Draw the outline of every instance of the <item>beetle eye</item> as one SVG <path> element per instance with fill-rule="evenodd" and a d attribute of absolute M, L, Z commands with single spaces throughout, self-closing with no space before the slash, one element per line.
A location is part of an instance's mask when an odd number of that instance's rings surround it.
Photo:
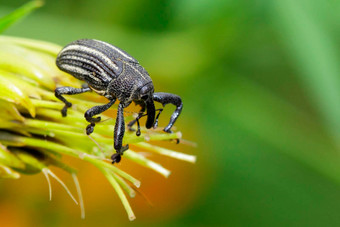
<path fill-rule="evenodd" d="M 150 99 L 150 98 L 152 99 L 153 90 L 153 86 L 151 82 L 149 83 L 148 83 L 144 85 L 140 89 L 138 92 L 138 98 L 145 101 Z"/>

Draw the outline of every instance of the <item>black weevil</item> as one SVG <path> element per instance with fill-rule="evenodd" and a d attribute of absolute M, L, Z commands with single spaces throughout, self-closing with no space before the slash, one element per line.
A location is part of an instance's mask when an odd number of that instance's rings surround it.
<path fill-rule="evenodd" d="M 68 73 L 76 78 L 85 82 L 88 86 L 80 88 L 66 87 L 58 87 L 55 91 L 55 96 L 66 104 L 61 111 L 63 117 L 67 116 L 67 109 L 73 105 L 61 95 L 72 95 L 92 91 L 107 98 L 110 102 L 104 105 L 94 106 L 85 112 L 85 119 L 90 123 L 85 130 L 88 135 L 92 133 L 94 129 L 95 123 L 99 122 L 101 117 L 93 117 L 105 111 L 113 105 L 118 98 L 119 102 L 114 132 L 114 148 L 117 152 L 111 156 L 112 163 L 119 162 L 124 151 L 128 149 L 128 145 L 122 146 L 122 143 L 125 131 L 125 126 L 123 112 L 124 108 L 134 102 L 142 108 L 136 119 L 130 122 L 127 127 L 131 128 L 136 121 L 138 127 L 136 135 L 140 135 L 139 119 L 143 116 L 147 115 L 146 128 L 157 127 L 158 119 L 162 110 L 161 108 L 155 118 L 156 111 L 154 101 L 160 102 L 163 106 L 170 103 L 176 106 L 176 109 L 172 115 L 169 123 L 164 129 L 164 131 L 170 133 L 172 127 L 182 110 L 183 105 L 180 97 L 173 94 L 160 92 L 154 93 L 154 87 L 151 79 L 147 71 L 140 65 L 138 61 L 121 49 L 102 41 L 90 39 L 81 39 L 73 42 L 65 46 L 57 56 L 56 63 L 59 69 Z"/>

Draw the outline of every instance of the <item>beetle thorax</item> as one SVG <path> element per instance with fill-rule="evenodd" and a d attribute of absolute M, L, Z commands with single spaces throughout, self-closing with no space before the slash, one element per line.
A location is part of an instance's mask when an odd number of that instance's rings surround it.
<path fill-rule="evenodd" d="M 144 85 L 152 83 L 152 81 L 150 77 L 144 68 L 138 64 L 133 64 L 125 62 L 123 72 L 115 79 L 111 81 L 108 87 L 107 93 L 108 93 L 116 97 L 119 101 L 124 102 L 129 102 L 138 99 L 139 91 Z"/>

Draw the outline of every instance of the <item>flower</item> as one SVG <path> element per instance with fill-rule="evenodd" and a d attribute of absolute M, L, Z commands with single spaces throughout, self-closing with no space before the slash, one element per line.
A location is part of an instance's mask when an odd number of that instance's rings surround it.
<path fill-rule="evenodd" d="M 75 169 L 65 164 L 62 160 L 62 156 L 71 156 L 90 163 L 98 168 L 110 182 L 120 198 L 128 214 L 129 219 L 134 220 L 135 216 L 124 193 L 132 197 L 136 195 L 135 189 L 140 187 L 141 182 L 122 170 L 116 165 L 112 165 L 109 157 L 114 153 L 112 136 L 115 122 L 115 117 L 108 116 L 96 125 L 94 133 L 89 136 L 84 132 L 88 123 L 84 117 L 84 111 L 98 104 L 101 100 L 96 93 L 87 93 L 67 98 L 74 104 L 68 111 L 68 117 L 62 117 L 60 110 L 64 105 L 54 95 L 54 89 L 58 86 L 64 86 L 81 87 L 81 81 L 59 70 L 55 64 L 55 59 L 61 47 L 57 45 L 41 41 L 5 36 L 0 36 L 0 106 L 1 110 L 0 115 L 0 177 L 18 179 L 21 174 L 28 174 L 43 173 L 46 177 L 50 187 L 50 200 L 52 195 L 49 177 L 56 179 L 67 191 L 71 197 L 81 208 L 82 218 L 85 214 L 81 192 Z M 142 155 L 137 150 L 141 149 L 189 162 L 195 162 L 195 156 L 178 152 L 154 145 L 149 142 L 176 140 L 182 138 L 179 131 L 170 134 L 157 130 L 148 130 L 142 127 L 142 133 L 139 137 L 133 132 L 125 132 L 123 144 L 130 144 L 130 149 L 125 152 L 123 158 L 131 160 L 138 164 L 151 169 L 166 177 L 171 173 L 168 169 Z M 70 173 L 74 180 L 77 190 L 78 198 L 76 199 L 67 187 L 51 170 L 51 165 L 60 168 Z M 134 116 L 126 114 L 125 122 L 132 120 Z M 117 104 L 112 107 L 117 109 Z"/>

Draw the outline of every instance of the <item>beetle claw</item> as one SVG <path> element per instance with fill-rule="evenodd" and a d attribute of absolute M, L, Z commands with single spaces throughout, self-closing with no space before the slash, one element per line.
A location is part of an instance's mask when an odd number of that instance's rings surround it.
<path fill-rule="evenodd" d="M 68 102 L 66 103 L 65 104 L 65 105 L 62 110 L 61 112 L 63 117 L 66 117 L 67 115 L 67 109 L 72 106 L 72 103 Z"/>
<path fill-rule="evenodd" d="M 112 164 L 117 163 L 119 163 L 121 160 L 121 155 L 118 153 L 116 153 L 111 156 L 112 162 Z"/>
<path fill-rule="evenodd" d="M 140 127 L 136 132 L 136 136 L 140 136 L 141 134 Z"/>
<path fill-rule="evenodd" d="M 89 124 L 86 128 L 86 134 L 89 135 L 92 133 L 93 133 L 94 129 L 95 123 L 93 123 Z"/>
<path fill-rule="evenodd" d="M 157 118 L 154 124 L 153 127 L 155 130 L 158 126 L 158 119 Z"/>
<path fill-rule="evenodd" d="M 116 153 L 111 156 L 112 162 L 112 164 L 117 163 L 119 163 L 124 152 L 125 151 L 129 149 L 129 145 L 128 144 L 124 146 L 118 151 L 117 149 L 117 153 Z"/>
<path fill-rule="evenodd" d="M 62 117 L 66 117 L 67 115 L 67 107 L 66 106 L 62 108 L 64 109 L 61 110 Z"/>
<path fill-rule="evenodd" d="M 169 129 L 167 127 L 163 129 L 164 132 L 169 133 L 173 133 L 173 131 Z"/>

